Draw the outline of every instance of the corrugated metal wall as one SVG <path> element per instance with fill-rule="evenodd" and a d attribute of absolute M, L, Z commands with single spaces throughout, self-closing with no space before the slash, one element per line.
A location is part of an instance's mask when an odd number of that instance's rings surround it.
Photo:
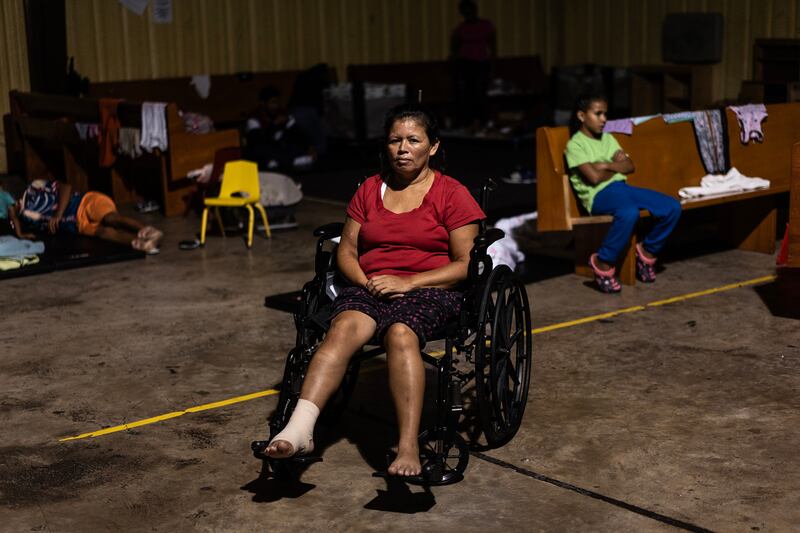
<path fill-rule="evenodd" d="M 67 0 L 68 54 L 76 56 L 77 68 L 91 79 L 101 81 L 234 72 L 304 68 L 322 60 L 337 67 L 341 79 L 348 64 L 446 58 L 450 33 L 459 20 L 454 0 L 174 0 L 173 24 L 153 25 L 149 9 L 140 17 L 111 0 Z M 726 20 L 723 62 L 715 67 L 715 98 L 737 96 L 740 81 L 751 76 L 752 39 L 762 37 L 800 37 L 800 0 L 481 0 L 481 14 L 496 22 L 500 55 L 541 54 L 546 69 L 558 64 L 596 63 L 617 65 L 661 63 L 661 22 L 668 12 L 708 11 L 721 12 Z"/>
<path fill-rule="evenodd" d="M 13 89 L 27 90 L 29 86 L 29 78 L 23 4 L 21 0 L 0 1 L 0 115 L 4 114 L 9 112 L 9 103 L 8 92 Z M 0 172 L 4 172 L 7 168 L 5 142 L 2 123 L 0 123 Z"/>
<path fill-rule="evenodd" d="M 343 79 L 347 64 L 440 59 L 447 57 L 451 29 L 458 23 L 457 0 L 173 0 L 173 24 L 153 25 L 149 9 L 140 17 L 113 0 L 66 0 L 68 54 L 76 57 L 76 69 L 94 81 L 104 81 L 237 72 L 305 68 L 322 61 L 335 66 Z M 800 38 L 800 0 L 481 0 L 481 14 L 494 21 L 498 29 L 498 42 L 500 55 L 541 54 L 546 70 L 556 65 L 592 62 L 611 65 L 652 64 L 661 62 L 660 28 L 665 12 L 722 12 L 725 18 L 724 61 L 714 68 L 714 99 L 737 96 L 741 80 L 751 77 L 752 39 L 763 37 Z M 22 0 L 0 1 L 0 44 L 5 47 L 4 65 L 0 69 L 0 91 L 28 87 Z M 8 108 L 7 98 L 3 98 L 0 110 Z"/>

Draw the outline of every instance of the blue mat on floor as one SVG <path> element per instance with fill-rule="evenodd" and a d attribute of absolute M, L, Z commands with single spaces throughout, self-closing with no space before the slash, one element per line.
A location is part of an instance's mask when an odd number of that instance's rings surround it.
<path fill-rule="evenodd" d="M 144 258 L 145 254 L 123 245 L 81 235 L 69 236 L 60 235 L 56 237 L 46 236 L 41 239 L 45 244 L 45 252 L 41 255 L 38 263 L 7 271 L 0 271 L 0 280 L 25 276 L 43 274 L 56 271 Z"/>

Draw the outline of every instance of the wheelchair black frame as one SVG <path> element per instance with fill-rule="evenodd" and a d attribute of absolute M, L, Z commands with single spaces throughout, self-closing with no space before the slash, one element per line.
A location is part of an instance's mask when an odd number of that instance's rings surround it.
<path fill-rule="evenodd" d="M 437 370 L 437 389 L 434 408 L 435 416 L 433 427 L 421 432 L 420 439 L 430 440 L 435 437 L 436 445 L 433 454 L 423 466 L 423 475 L 405 481 L 425 485 L 444 485 L 461 481 L 469 456 L 468 445 L 458 432 L 458 426 L 464 407 L 462 399 L 462 386 L 477 376 L 475 369 L 465 372 L 457 369 L 454 353 L 463 354 L 470 362 L 475 363 L 476 341 L 483 338 L 478 332 L 488 317 L 480 317 L 481 297 L 486 298 L 492 289 L 486 285 L 493 271 L 491 259 L 487 252 L 488 246 L 505 235 L 502 231 L 494 228 L 487 230 L 482 220 L 470 254 L 467 288 L 464 292 L 461 315 L 457 323 L 449 323 L 443 333 L 432 340 L 445 340 L 445 349 L 442 357 L 435 357 L 422 350 L 423 360 Z M 285 425 L 299 397 L 303 379 L 311 359 L 328 326 L 312 312 L 325 292 L 327 273 L 332 271 L 335 259 L 333 253 L 324 249 L 326 242 L 340 235 L 343 227 L 343 223 L 333 223 L 317 228 L 313 233 L 318 238 L 315 256 L 315 277 L 303 286 L 300 309 L 294 315 L 297 331 L 296 347 L 288 355 L 277 408 L 269 423 L 270 433 L 269 440 L 252 442 L 252 447 L 256 457 L 268 462 L 275 476 L 291 475 L 289 465 L 320 461 L 319 457 L 297 457 L 289 459 L 272 459 L 263 454 L 264 447 Z M 519 417 L 510 431 L 503 435 L 499 442 L 488 442 L 497 445 L 506 443 L 518 430 L 527 397 L 531 367 L 530 310 L 524 288 L 520 283 L 517 288 L 525 314 L 523 338 L 526 360 L 523 379 L 525 383 L 521 394 Z M 340 387 L 341 399 L 345 404 L 351 393 L 360 362 L 385 353 L 384 347 L 379 346 L 356 354 L 351 360 L 345 381 L 352 380 Z M 481 206 L 485 213 L 489 191 L 495 187 L 494 182 L 487 180 L 481 191 Z M 448 459 L 458 459 L 455 468 L 448 464 Z M 453 457 L 449 451 L 455 446 L 459 455 Z M 420 442 L 420 453 L 427 442 Z M 354 376 L 349 374 L 354 368 Z"/>

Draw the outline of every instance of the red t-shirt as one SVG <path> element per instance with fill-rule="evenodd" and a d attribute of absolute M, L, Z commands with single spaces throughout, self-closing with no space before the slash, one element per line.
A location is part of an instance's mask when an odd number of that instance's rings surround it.
<path fill-rule="evenodd" d="M 478 19 L 472 22 L 462 22 L 454 31 L 459 40 L 459 48 L 457 51 L 457 57 L 474 61 L 488 61 L 491 57 L 491 41 L 495 31 L 493 24 L 488 19 Z"/>
<path fill-rule="evenodd" d="M 384 274 L 407 276 L 439 268 L 450 263 L 449 248 L 449 232 L 475 221 L 484 219 L 485 215 L 467 189 L 455 179 L 436 171 L 434 181 L 419 207 L 407 213 L 393 213 L 384 207 L 381 192 L 383 181 L 379 174 L 367 179 L 356 192 L 347 209 L 347 215 L 361 225 L 358 238 L 359 265 L 368 278 Z"/>

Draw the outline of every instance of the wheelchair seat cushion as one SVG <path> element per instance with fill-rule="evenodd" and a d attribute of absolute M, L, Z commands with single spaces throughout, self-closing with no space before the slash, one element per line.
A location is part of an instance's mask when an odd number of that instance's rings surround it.
<path fill-rule="evenodd" d="M 421 348 L 451 321 L 459 317 L 462 303 L 462 293 L 457 291 L 433 288 L 423 288 L 410 291 L 400 298 L 389 300 L 380 300 L 371 295 L 366 289 L 359 287 L 346 287 L 334 302 L 332 308 L 332 317 L 349 310 L 362 312 L 372 318 L 377 323 L 376 336 L 377 342 L 382 344 L 383 337 L 390 326 L 396 323 L 404 323 L 417 335 Z"/>

